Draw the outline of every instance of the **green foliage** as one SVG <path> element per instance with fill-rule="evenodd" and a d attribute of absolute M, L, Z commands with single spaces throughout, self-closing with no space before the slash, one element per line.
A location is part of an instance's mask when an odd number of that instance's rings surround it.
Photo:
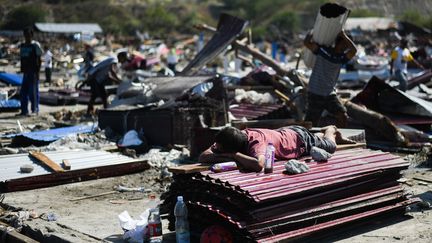
<path fill-rule="evenodd" d="M 277 14 L 271 19 L 270 24 L 278 29 L 282 32 L 286 32 L 289 33 L 297 31 L 299 28 L 299 18 L 297 14 L 295 12 L 291 11 L 284 11 L 286 12 L 281 12 Z"/>
<path fill-rule="evenodd" d="M 377 17 L 381 16 L 376 12 L 368 9 L 355 9 L 351 11 L 350 16 L 351 17 Z"/>
<path fill-rule="evenodd" d="M 36 22 L 44 22 L 46 14 L 43 8 L 39 5 L 25 5 L 16 8 L 10 11 L 8 15 L 6 16 L 6 20 L 2 27 L 5 29 L 14 30 L 21 30 L 26 27 L 31 26 Z"/>
<path fill-rule="evenodd" d="M 156 33 L 158 35 L 162 34 L 166 32 L 170 32 L 176 29 L 176 24 L 178 21 L 177 16 L 172 12 L 167 11 L 163 5 L 157 4 L 157 5 L 146 8 L 144 15 L 144 19 L 142 19 L 142 26 L 145 26 L 147 30 L 148 30 L 152 33 Z"/>
<path fill-rule="evenodd" d="M 400 15 L 400 19 L 417 25 L 423 27 L 430 29 L 432 29 L 432 16 L 428 15 L 428 16 L 420 14 L 418 11 L 411 9 L 409 9 L 405 11 L 401 17 Z"/>

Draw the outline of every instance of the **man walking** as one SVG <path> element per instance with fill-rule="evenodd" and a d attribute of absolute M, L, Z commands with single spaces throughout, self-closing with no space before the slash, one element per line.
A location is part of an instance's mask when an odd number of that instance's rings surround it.
<path fill-rule="evenodd" d="M 346 63 L 355 56 L 357 50 L 353 42 L 346 35 L 342 30 L 338 35 L 335 42 L 335 47 L 329 47 L 321 46 L 314 42 L 310 33 L 307 35 L 304 41 L 304 45 L 316 55 L 316 61 L 309 81 L 308 92 L 308 107 L 305 120 L 312 122 L 314 126 L 318 126 L 319 120 L 324 109 L 335 116 L 336 120 L 336 126 L 345 128 L 347 120 L 347 115 L 346 110 L 336 95 L 335 88 L 342 65 Z"/>
<path fill-rule="evenodd" d="M 398 46 L 393 50 L 392 50 L 391 54 L 390 73 L 394 75 L 396 79 L 399 83 L 399 89 L 403 91 L 406 91 L 407 87 L 407 80 L 408 82 L 407 75 L 408 71 L 407 70 L 407 62 L 414 62 L 419 68 L 424 69 L 424 67 L 415 60 L 408 49 L 407 50 L 408 44 L 408 43 L 406 39 L 402 39 L 399 46 Z"/>
<path fill-rule="evenodd" d="M 29 115 L 28 106 L 28 102 L 30 99 L 32 113 L 37 114 L 39 111 L 39 72 L 41 65 L 41 59 L 42 51 L 39 43 L 32 40 L 33 36 L 33 30 L 30 28 L 25 28 L 23 32 L 25 40 L 26 41 L 22 44 L 20 46 L 21 72 L 23 73 L 23 79 L 20 92 L 21 110 L 20 116 L 21 115 L 25 116 Z"/>

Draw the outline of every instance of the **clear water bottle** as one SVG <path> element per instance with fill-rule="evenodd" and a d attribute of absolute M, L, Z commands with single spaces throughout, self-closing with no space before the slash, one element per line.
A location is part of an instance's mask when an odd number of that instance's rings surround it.
<path fill-rule="evenodd" d="M 265 157 L 264 173 L 271 173 L 273 172 L 273 168 L 275 156 L 275 148 L 272 143 L 268 143 L 266 150 Z"/>
<path fill-rule="evenodd" d="M 175 224 L 176 238 L 176 242 L 179 243 L 189 243 L 190 241 L 190 236 L 188 218 L 188 211 L 186 205 L 183 200 L 183 196 L 178 196 L 177 198 L 177 202 L 174 209 L 174 214 L 176 218 Z"/>

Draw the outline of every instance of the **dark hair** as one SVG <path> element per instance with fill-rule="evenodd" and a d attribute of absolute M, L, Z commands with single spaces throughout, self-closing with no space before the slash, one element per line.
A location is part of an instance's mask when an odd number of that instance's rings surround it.
<path fill-rule="evenodd" d="M 31 27 L 27 27 L 23 29 L 23 33 L 26 34 L 31 34 L 29 35 L 33 36 L 33 28 Z"/>
<path fill-rule="evenodd" d="M 119 59 L 123 57 L 123 58 L 127 58 L 127 52 L 125 51 L 121 51 L 123 52 L 118 53 L 117 58 Z"/>
<path fill-rule="evenodd" d="M 407 39 L 401 39 L 400 42 L 401 45 L 405 47 L 409 44 L 408 43 Z"/>
<path fill-rule="evenodd" d="M 223 152 L 229 152 L 227 153 L 236 152 L 244 152 L 247 146 L 247 138 L 246 134 L 245 134 L 238 129 L 233 127 L 226 127 L 217 133 L 215 138 L 215 142 L 221 145 L 223 149 Z"/>

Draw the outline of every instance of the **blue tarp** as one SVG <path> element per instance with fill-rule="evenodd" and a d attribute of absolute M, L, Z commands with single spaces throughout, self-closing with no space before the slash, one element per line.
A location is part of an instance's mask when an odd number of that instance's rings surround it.
<path fill-rule="evenodd" d="M 7 84 L 13 85 L 14 86 L 21 86 L 23 77 L 20 75 L 9 73 L 0 73 L 0 81 L 5 82 Z"/>
<path fill-rule="evenodd" d="M 19 109 L 20 107 L 20 101 L 15 99 L 11 99 L 9 100 L 0 100 L 0 109 Z"/>
<path fill-rule="evenodd" d="M 12 137 L 16 138 L 21 137 L 29 139 L 36 141 L 45 142 L 52 142 L 72 134 L 87 133 L 92 133 L 97 126 L 97 125 L 92 124 L 90 125 L 80 125 L 68 127 L 58 128 L 47 130 L 32 132 L 17 134 L 13 134 L 5 136 L 8 137 Z"/>

